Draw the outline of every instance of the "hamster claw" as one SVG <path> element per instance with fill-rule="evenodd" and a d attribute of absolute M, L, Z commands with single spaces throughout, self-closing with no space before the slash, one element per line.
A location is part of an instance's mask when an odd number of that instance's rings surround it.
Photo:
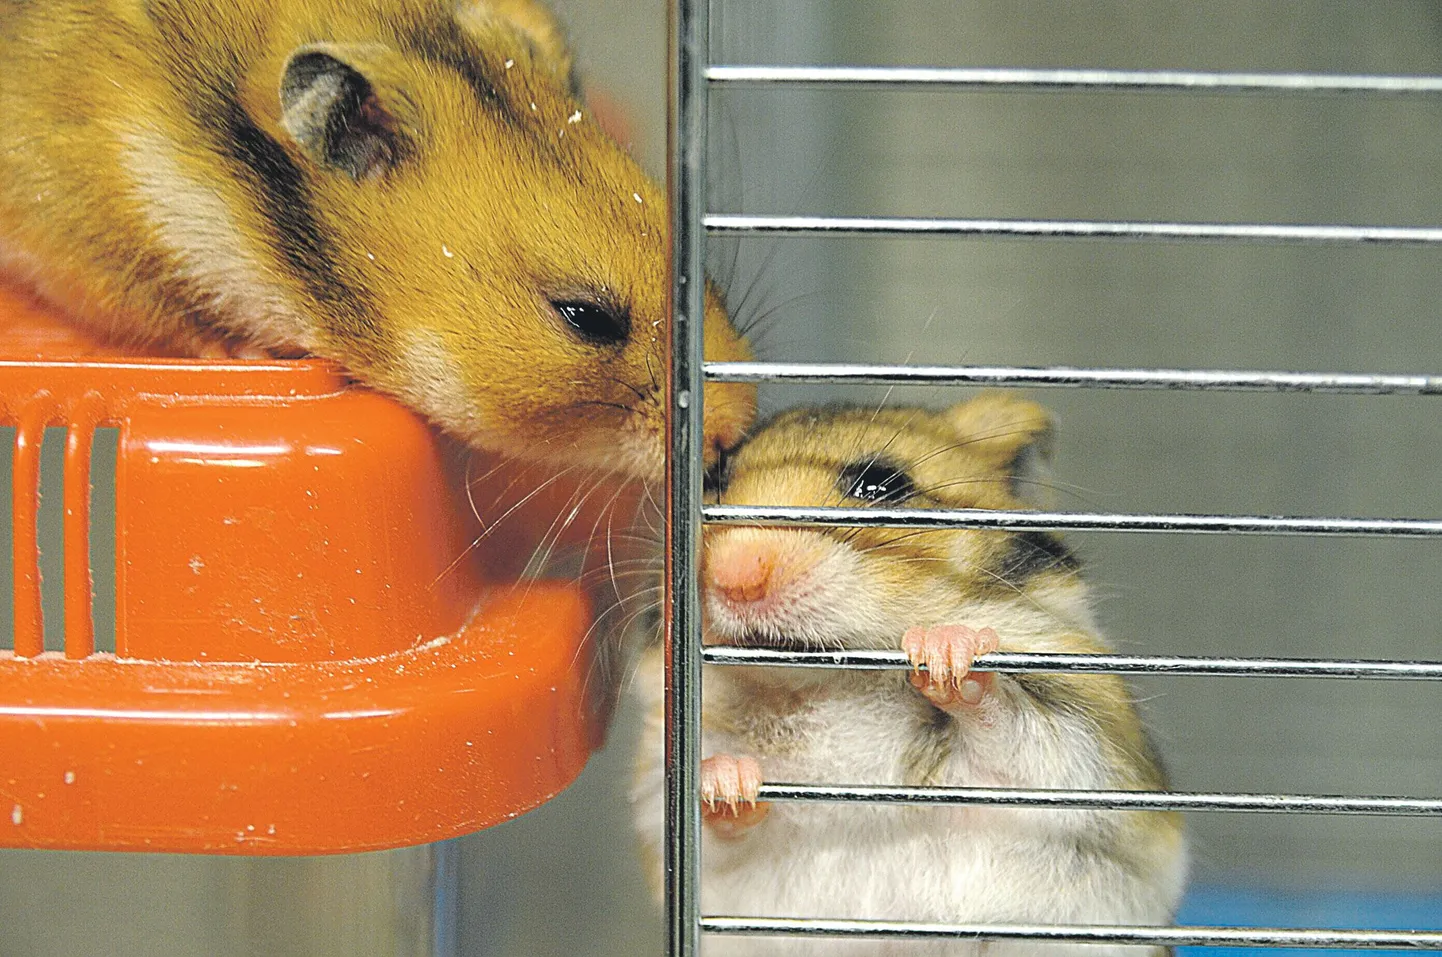
<path fill-rule="evenodd" d="M 759 764 L 754 758 L 743 756 L 717 755 L 701 761 L 700 784 L 703 822 L 724 837 L 738 837 L 763 820 L 769 812 L 769 803 L 758 801 L 759 791 L 762 780 Z"/>
<path fill-rule="evenodd" d="M 974 629 L 960 624 L 910 628 L 903 636 L 902 646 L 914 670 L 910 677 L 911 683 L 935 706 L 944 710 L 970 709 L 980 706 L 995 681 L 995 674 L 990 672 L 974 672 L 970 669 L 976 657 L 998 649 L 999 637 L 993 628 Z"/>

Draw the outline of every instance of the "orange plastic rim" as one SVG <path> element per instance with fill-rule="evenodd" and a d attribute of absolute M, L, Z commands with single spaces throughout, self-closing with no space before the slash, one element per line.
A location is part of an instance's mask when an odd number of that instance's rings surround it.
<path fill-rule="evenodd" d="M 113 354 L 14 293 L 0 290 L 0 423 L 14 427 L 13 489 L 14 645 L 0 656 L 0 847 L 266 854 L 307 854 L 363 851 L 446 839 L 511 818 L 559 793 L 579 772 L 602 733 L 589 674 L 589 605 L 574 584 L 508 584 L 500 573 L 561 507 L 553 495 L 508 520 L 505 536 L 482 541 L 465 496 L 466 459 L 398 404 L 348 384 L 324 362 L 217 362 Z M 117 426 L 115 653 L 94 651 L 89 560 L 91 437 L 101 425 Z M 64 427 L 64 649 L 45 650 L 36 539 L 41 442 L 55 426 Z"/>

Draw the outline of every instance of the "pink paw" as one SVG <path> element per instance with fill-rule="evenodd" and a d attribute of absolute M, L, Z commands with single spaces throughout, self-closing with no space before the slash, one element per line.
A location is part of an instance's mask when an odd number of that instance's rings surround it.
<path fill-rule="evenodd" d="M 759 764 L 754 758 L 717 755 L 702 761 L 700 769 L 700 785 L 703 823 L 711 827 L 720 837 L 737 838 L 761 822 L 769 812 L 769 804 L 757 800 L 762 779 Z"/>
<path fill-rule="evenodd" d="M 914 670 L 910 677 L 911 683 L 934 705 L 944 710 L 969 709 L 980 705 L 995 681 L 995 673 L 970 671 L 975 657 L 997 650 L 999 642 L 998 634 L 991 628 L 974 629 L 958 625 L 910 628 L 903 636 L 902 645 Z"/>

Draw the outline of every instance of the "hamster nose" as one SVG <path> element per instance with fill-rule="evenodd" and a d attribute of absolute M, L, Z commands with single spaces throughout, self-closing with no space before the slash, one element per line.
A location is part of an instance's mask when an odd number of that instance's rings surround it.
<path fill-rule="evenodd" d="M 712 464 L 721 454 L 735 449 L 742 441 L 755 416 L 755 387 L 750 385 L 731 383 L 708 383 L 706 387 L 706 403 L 704 429 L 705 439 L 704 457 L 707 465 Z"/>
<path fill-rule="evenodd" d="M 774 556 L 768 551 L 763 549 L 729 548 L 711 556 L 708 566 L 708 581 L 712 588 L 730 604 L 753 603 L 765 598 L 769 590 L 774 569 Z"/>

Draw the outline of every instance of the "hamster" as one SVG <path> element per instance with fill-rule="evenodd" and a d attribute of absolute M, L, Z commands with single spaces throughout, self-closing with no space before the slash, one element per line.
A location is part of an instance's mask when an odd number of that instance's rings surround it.
<path fill-rule="evenodd" d="M 701 907 L 705 914 L 881 919 L 974 923 L 1162 925 L 1170 921 L 1183 889 L 1187 858 L 1180 815 L 1154 812 L 756 802 L 759 783 L 1163 790 L 1168 784 L 1123 680 L 1116 675 L 996 674 L 978 670 L 988 650 L 1104 653 L 1077 558 L 1057 536 L 1042 532 L 712 527 L 705 531 L 702 581 L 707 643 L 807 650 L 904 649 L 917 670 L 907 672 L 713 666 L 705 669 L 703 718 Z M 983 395 L 945 411 L 837 408 L 786 412 L 758 431 L 726 463 L 716 491 L 724 504 L 1014 509 L 1028 507 L 1053 430 L 1042 407 L 1001 393 Z M 704 955 L 1075 954 L 1079 957 L 1146 953 L 1139 947 L 706 936 Z M 653 878 L 660 883 L 663 781 L 662 657 L 658 648 L 647 651 L 632 686 L 643 698 L 647 714 L 634 791 L 636 825 Z"/>
<path fill-rule="evenodd" d="M 317 355 L 340 361 L 358 380 L 397 397 L 470 445 L 538 461 L 605 467 L 650 478 L 660 475 L 669 227 L 664 194 L 602 129 L 582 102 L 560 26 L 545 6 L 525 0 L 0 0 L 0 269 L 108 337 L 203 355 Z M 705 442 L 710 452 L 736 443 L 755 411 L 751 386 L 708 385 Z M 708 295 L 705 348 L 709 359 L 750 358 L 714 289 Z"/>

